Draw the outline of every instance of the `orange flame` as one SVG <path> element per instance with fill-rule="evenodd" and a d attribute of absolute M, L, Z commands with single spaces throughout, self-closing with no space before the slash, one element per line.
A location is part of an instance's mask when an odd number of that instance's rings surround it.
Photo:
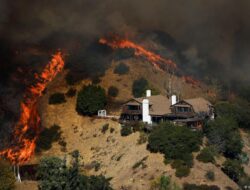
<path fill-rule="evenodd" d="M 10 147 L 0 152 L 0 156 L 4 156 L 8 159 L 14 164 L 23 164 L 30 160 L 30 159 L 34 153 L 38 136 L 40 132 L 39 126 L 40 122 L 40 118 L 37 109 L 37 103 L 40 96 L 47 86 L 64 67 L 64 61 L 61 52 L 57 52 L 52 58 L 50 62 L 46 66 L 40 75 L 36 75 L 37 83 L 33 86 L 27 89 L 27 91 L 24 96 L 24 100 L 21 103 L 21 114 L 19 120 L 16 124 L 14 128 L 13 139 L 12 143 Z"/>
<path fill-rule="evenodd" d="M 192 85 L 194 87 L 200 87 L 201 86 L 200 81 L 199 81 L 195 79 L 190 76 L 183 76 L 182 78 L 184 82 L 185 82 Z"/>
<path fill-rule="evenodd" d="M 120 38 L 121 37 L 114 36 L 114 38 L 110 39 L 105 38 L 101 38 L 99 41 L 99 43 L 107 45 L 114 49 L 123 48 L 131 48 L 135 50 L 135 56 L 145 56 L 149 62 L 150 62 L 155 66 L 161 70 L 165 69 L 166 66 L 168 66 L 172 69 L 176 69 L 177 67 L 177 66 L 172 60 L 163 58 L 159 55 L 147 50 L 141 46 L 129 40 Z"/>

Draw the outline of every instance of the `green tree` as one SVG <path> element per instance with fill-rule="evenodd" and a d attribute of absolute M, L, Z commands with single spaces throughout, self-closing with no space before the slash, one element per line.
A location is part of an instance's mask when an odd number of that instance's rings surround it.
<path fill-rule="evenodd" d="M 77 96 L 76 110 L 79 114 L 86 115 L 93 115 L 97 113 L 97 111 L 104 108 L 107 102 L 105 92 L 105 90 L 99 86 L 91 85 L 87 85 L 89 86 L 84 86 L 81 91 L 80 90 Z"/>
<path fill-rule="evenodd" d="M 199 146 L 201 143 L 201 137 L 198 132 L 194 132 L 185 127 L 181 126 L 177 126 L 170 123 L 163 123 L 163 124 L 154 130 L 153 131 L 149 136 L 148 143 L 148 149 L 153 152 L 160 152 L 164 154 L 166 158 L 175 159 L 186 160 L 193 151 L 197 151 L 199 150 Z"/>
<path fill-rule="evenodd" d="M 140 97 L 144 95 L 145 95 L 146 90 L 147 90 L 149 85 L 148 81 L 144 78 L 140 78 L 140 79 L 134 81 L 133 84 L 132 88 L 132 92 L 135 98 L 136 97 Z"/>
<path fill-rule="evenodd" d="M 205 132 L 207 135 L 210 144 L 214 145 L 218 151 L 222 153 L 226 156 L 230 158 L 234 158 L 238 157 L 242 150 L 243 145 L 241 139 L 238 129 L 238 125 L 236 121 L 234 119 L 226 117 L 219 117 L 214 120 L 215 121 L 211 121 L 206 125 L 205 130 Z"/>
<path fill-rule="evenodd" d="M 62 190 L 66 188 L 68 171 L 67 172 L 66 166 L 64 161 L 59 158 L 55 157 L 46 157 L 41 160 L 37 170 L 37 177 L 39 181 L 39 188 L 42 190 L 56 190 L 54 189 Z"/>
<path fill-rule="evenodd" d="M 236 182 L 238 182 L 242 176 L 243 177 L 245 175 L 244 170 L 239 161 L 238 160 L 234 160 L 228 159 L 223 163 L 222 171 L 226 174 L 233 180 Z"/>
<path fill-rule="evenodd" d="M 6 162 L 7 161 L 0 160 L 0 189 L 3 190 L 10 190 L 14 189 L 15 185 L 15 180 L 16 182 L 15 178 L 14 173 L 11 168 L 11 165 Z"/>

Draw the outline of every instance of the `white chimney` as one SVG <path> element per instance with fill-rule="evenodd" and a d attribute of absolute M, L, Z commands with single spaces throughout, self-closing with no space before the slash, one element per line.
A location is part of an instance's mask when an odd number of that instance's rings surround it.
<path fill-rule="evenodd" d="M 173 105 L 177 103 L 177 96 L 176 95 L 172 95 L 171 98 L 171 105 Z"/>
<path fill-rule="evenodd" d="M 146 90 L 146 97 L 150 97 L 151 95 L 151 90 Z"/>
<path fill-rule="evenodd" d="M 142 103 L 142 116 L 143 122 L 150 124 L 152 123 L 151 118 L 151 116 L 149 114 L 149 100 L 148 99 L 144 99 Z"/>

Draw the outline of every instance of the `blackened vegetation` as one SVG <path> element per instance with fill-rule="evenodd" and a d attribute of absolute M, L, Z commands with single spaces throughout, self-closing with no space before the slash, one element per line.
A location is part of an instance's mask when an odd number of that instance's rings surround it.
<path fill-rule="evenodd" d="M 36 152 L 40 152 L 44 150 L 48 150 L 52 147 L 52 143 L 55 142 L 59 141 L 61 137 L 61 131 L 60 126 L 56 125 L 54 125 L 49 128 L 44 128 L 40 134 L 38 139 L 36 148 Z"/>
<path fill-rule="evenodd" d="M 61 104 L 66 102 L 65 95 L 62 93 L 56 93 L 52 94 L 49 98 L 49 104 Z"/>

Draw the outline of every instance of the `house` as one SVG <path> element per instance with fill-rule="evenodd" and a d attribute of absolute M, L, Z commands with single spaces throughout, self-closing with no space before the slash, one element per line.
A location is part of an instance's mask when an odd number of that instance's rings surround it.
<path fill-rule="evenodd" d="M 149 124 L 156 123 L 163 121 L 171 121 L 178 124 L 185 124 L 192 127 L 200 127 L 205 119 L 214 119 L 214 109 L 212 104 L 207 100 L 201 97 L 197 98 L 189 99 L 185 99 L 177 101 L 177 95 L 172 95 L 170 99 L 168 97 L 161 95 L 157 95 L 151 96 L 151 91 L 147 89 L 146 93 L 146 97 L 137 98 L 133 98 L 124 104 L 123 103 L 122 113 L 120 119 L 122 122 L 133 121 L 142 121 Z"/>

